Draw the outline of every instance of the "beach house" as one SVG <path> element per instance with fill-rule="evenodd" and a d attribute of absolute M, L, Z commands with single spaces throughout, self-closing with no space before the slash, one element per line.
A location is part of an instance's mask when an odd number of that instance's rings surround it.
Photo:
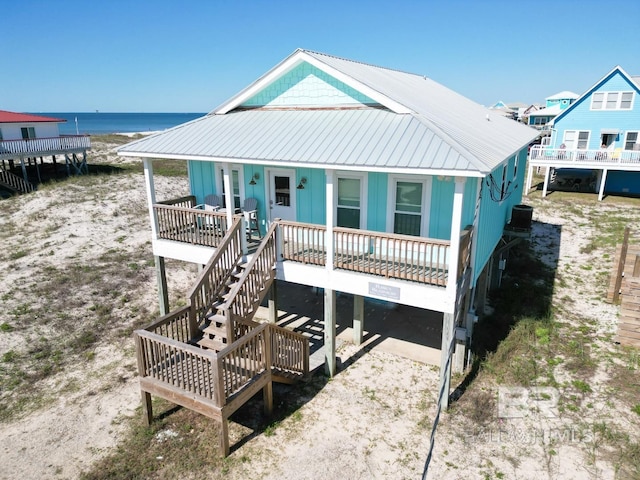
<path fill-rule="evenodd" d="M 51 159 L 52 163 L 47 165 L 48 168 L 57 168 L 56 156 L 63 156 L 67 174 L 86 172 L 86 153 L 91 147 L 90 138 L 86 135 L 59 135 L 59 124 L 67 120 L 37 115 L 4 111 L 0 110 L 0 159 L 2 163 L 0 169 L 0 189 L 4 189 L 13 193 L 25 193 L 34 189 L 34 184 L 41 182 L 41 171 L 45 166 L 44 158 Z"/>
<path fill-rule="evenodd" d="M 562 112 L 578 98 L 578 95 L 569 91 L 562 91 L 545 99 L 545 104 L 544 108 L 539 109 L 528 112 L 528 124 L 533 127 L 546 132 L 551 128 L 550 124 L 554 118 Z"/>
<path fill-rule="evenodd" d="M 526 186 L 531 187 L 531 174 L 533 167 L 546 167 L 545 181 L 543 187 L 543 195 L 546 195 L 549 184 L 553 182 L 557 169 L 572 169 L 592 172 L 589 189 L 598 192 L 601 201 L 605 193 L 613 193 L 635 195 L 640 194 L 640 103 L 636 98 L 640 91 L 640 77 L 634 77 L 626 73 L 620 66 L 616 66 L 576 100 L 554 118 L 550 125 L 548 145 L 533 148 L 530 160 L 530 173 Z M 576 181 L 572 184 L 577 191 L 581 186 L 580 182 Z"/>
<path fill-rule="evenodd" d="M 204 117 L 120 147 L 118 155 L 143 158 L 152 233 L 152 247 L 158 269 L 162 318 L 137 334 L 142 391 L 168 396 L 169 388 L 153 366 L 163 360 L 147 354 L 171 336 L 210 349 L 220 362 L 259 328 L 251 319 L 257 305 L 268 293 L 293 283 L 317 287 L 324 292 L 324 351 L 326 372 L 331 375 L 336 372 L 336 292 L 353 295 L 353 341 L 361 342 L 365 323 L 364 298 L 415 306 L 440 316 L 442 326 L 440 362 L 442 402 L 446 407 L 452 363 L 461 370 L 477 310 L 482 307 L 498 247 L 504 247 L 505 228 L 522 196 L 528 144 L 539 134 L 536 130 L 498 115 L 421 74 L 413 74 L 300 49 Z M 164 264 L 165 257 L 205 265 L 184 308 L 168 313 Z M 192 195 L 177 199 L 157 199 L 154 192 L 153 159 L 186 159 Z M 221 393 L 216 408 L 224 408 L 225 397 Z M 210 416 L 225 417 L 211 406 Z M 293 370 L 280 363 L 275 370 Z M 274 328 L 270 335 L 285 335 Z M 218 375 L 227 378 L 221 365 Z M 295 351 L 291 338 L 289 355 Z"/>

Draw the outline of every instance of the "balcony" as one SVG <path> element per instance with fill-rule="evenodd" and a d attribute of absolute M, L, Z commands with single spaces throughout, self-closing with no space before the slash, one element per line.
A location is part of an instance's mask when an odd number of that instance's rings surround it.
<path fill-rule="evenodd" d="M 91 143 L 89 135 L 69 135 L 56 137 L 13 140 L 4 140 L 0 141 L 0 160 L 4 160 L 13 159 L 21 157 L 30 157 L 45 156 L 69 153 L 80 153 L 91 148 Z"/>
<path fill-rule="evenodd" d="M 348 228 L 333 227 L 333 255 L 331 261 L 335 270 L 348 271 L 442 287 L 446 287 L 448 282 L 451 241 Z M 220 245 L 228 229 L 226 213 L 206 211 L 195 208 L 195 197 L 189 196 L 154 204 L 153 209 L 157 225 L 157 239 L 215 248 Z M 278 220 L 279 258 L 283 261 L 325 267 L 327 262 L 326 226 Z M 461 232 L 457 278 L 461 278 L 470 261 L 470 227 Z"/>
<path fill-rule="evenodd" d="M 535 146 L 530 149 L 529 158 L 530 164 L 536 166 L 572 167 L 575 168 L 611 168 L 619 170 L 640 170 L 640 151 L 634 150 L 618 150 L 612 151 L 600 149 L 596 150 L 577 150 L 559 149 L 540 146 Z"/>

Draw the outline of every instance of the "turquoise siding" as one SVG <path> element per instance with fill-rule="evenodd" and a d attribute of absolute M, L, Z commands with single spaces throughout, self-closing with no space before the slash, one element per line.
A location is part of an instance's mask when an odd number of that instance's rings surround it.
<path fill-rule="evenodd" d="M 305 223 L 322 224 L 326 224 L 325 208 L 326 202 L 326 181 L 324 169 L 296 168 L 296 178 L 293 192 L 296 196 L 296 209 L 297 221 Z M 307 177 L 307 182 L 305 188 L 299 190 L 295 188 L 299 183 L 302 177 Z"/>
<path fill-rule="evenodd" d="M 215 169 L 215 164 L 211 162 L 193 161 L 188 161 L 188 169 L 191 193 L 196 196 L 196 203 L 200 204 L 204 202 L 204 197 L 209 194 L 216 194 Z"/>
<path fill-rule="evenodd" d="M 376 173 L 370 172 L 368 175 L 368 188 L 367 211 L 367 229 L 369 230 L 382 232 L 386 231 L 386 222 L 387 202 L 388 194 L 387 190 L 388 186 L 388 175 L 384 173 Z"/>
<path fill-rule="evenodd" d="M 246 107 L 300 105 L 378 104 L 371 99 L 308 63 L 304 62 L 294 68 L 289 72 L 242 104 Z"/>
<path fill-rule="evenodd" d="M 455 183 L 451 177 L 448 177 L 449 181 L 441 180 L 433 176 L 431 184 L 432 185 L 431 192 L 428 237 L 438 239 L 449 240 L 451 232 L 451 226 L 453 210 L 453 200 L 455 189 Z"/>
<path fill-rule="evenodd" d="M 555 124 L 556 132 L 552 141 L 552 146 L 558 148 L 563 142 L 564 134 L 566 130 L 590 131 L 588 149 L 600 149 L 601 135 L 601 129 L 617 129 L 623 132 L 628 130 L 635 131 L 640 130 L 640 90 L 630 82 L 619 71 L 615 71 L 603 80 L 579 101 L 575 102 L 567 111 L 556 117 Z M 632 110 L 591 110 L 592 97 L 594 92 L 606 92 L 609 91 L 635 91 Z M 617 136 L 614 148 L 624 148 L 624 132 Z"/>
<path fill-rule="evenodd" d="M 257 206 L 258 210 L 258 221 L 260 230 L 262 234 L 265 234 L 267 229 L 267 208 L 266 210 L 267 205 L 265 193 L 265 184 L 266 180 L 264 167 L 253 165 L 243 165 L 245 199 L 246 198 L 256 198 L 258 202 Z M 256 172 L 259 177 L 256 181 L 256 185 L 250 185 L 249 183 Z"/>
<path fill-rule="evenodd" d="M 518 167 L 514 175 L 515 156 L 508 163 L 507 178 L 512 182 L 507 192 L 511 192 L 507 198 L 500 202 L 493 199 L 490 191 L 488 178 L 483 179 L 481 190 L 482 199 L 480 206 L 478 226 L 476 234 L 476 255 L 473 270 L 474 274 L 473 283 L 477 280 L 478 276 L 491 257 L 502 236 L 504 227 L 510 219 L 512 206 L 521 203 L 526 163 L 527 149 L 525 148 L 518 153 Z M 502 178 L 502 165 L 491 172 L 495 180 L 500 185 Z"/>

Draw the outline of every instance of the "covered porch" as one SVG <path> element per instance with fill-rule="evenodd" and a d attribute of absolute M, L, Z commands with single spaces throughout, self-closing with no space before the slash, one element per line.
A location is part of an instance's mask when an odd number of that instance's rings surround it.
<path fill-rule="evenodd" d="M 531 191 L 533 179 L 533 168 L 545 168 L 545 175 L 542 193 L 543 197 L 547 195 L 550 181 L 550 173 L 552 168 L 561 168 L 594 170 L 598 172 L 596 186 L 599 201 L 603 200 L 608 171 L 623 171 L 640 172 L 640 151 L 634 150 L 623 150 L 619 148 L 614 150 L 604 149 L 593 150 L 581 149 L 550 148 L 545 146 L 535 146 L 530 149 L 528 168 L 528 173 L 525 192 Z"/>

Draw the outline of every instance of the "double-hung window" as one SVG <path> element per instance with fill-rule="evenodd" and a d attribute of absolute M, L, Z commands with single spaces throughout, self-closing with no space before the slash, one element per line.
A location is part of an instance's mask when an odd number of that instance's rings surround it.
<path fill-rule="evenodd" d="M 563 142 L 567 150 L 577 149 L 582 150 L 586 150 L 588 146 L 590 131 L 581 131 L 567 130 L 564 134 L 564 140 Z"/>
<path fill-rule="evenodd" d="M 425 191 L 425 184 L 422 182 L 399 180 L 395 182 L 395 200 L 393 206 L 393 229 L 394 233 L 417 236 L 421 236 L 424 216 L 424 204 L 423 200 Z"/>
<path fill-rule="evenodd" d="M 637 149 L 640 145 L 639 136 L 639 131 L 627 131 L 626 134 L 624 148 L 626 150 L 633 150 Z"/>
<path fill-rule="evenodd" d="M 337 226 L 349 228 L 361 228 L 363 224 L 362 205 L 362 192 L 363 182 L 361 178 L 349 177 L 342 177 L 338 176 L 337 201 Z"/>
<path fill-rule="evenodd" d="M 35 129 L 34 127 L 22 127 L 21 130 L 22 139 L 26 140 L 28 139 L 32 139 L 36 138 Z"/>
<path fill-rule="evenodd" d="M 591 110 L 629 110 L 633 108 L 634 92 L 632 91 L 611 91 L 609 92 L 594 92 L 592 96 L 591 105 Z"/>

